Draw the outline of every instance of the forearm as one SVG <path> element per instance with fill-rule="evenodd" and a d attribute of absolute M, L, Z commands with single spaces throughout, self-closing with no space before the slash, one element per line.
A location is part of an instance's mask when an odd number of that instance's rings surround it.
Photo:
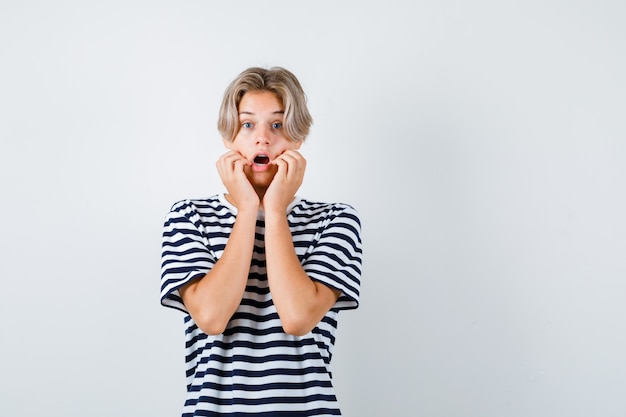
<path fill-rule="evenodd" d="M 240 304 L 247 282 L 251 257 L 253 250 L 257 211 L 250 209 L 238 212 L 233 229 L 221 257 L 214 266 L 203 278 L 194 281 L 180 289 L 181 296 L 188 311 L 198 326 L 207 334 L 219 334 L 223 332 L 228 322 Z"/>
<path fill-rule="evenodd" d="M 340 293 L 320 283 L 311 280 L 302 267 L 295 251 L 292 238 L 287 219 L 283 211 L 265 212 L 265 243 L 266 261 L 268 280 L 273 301 L 282 323 L 284 330 L 288 333 L 299 335 L 306 334 L 317 325 L 324 315 L 332 306 Z"/>

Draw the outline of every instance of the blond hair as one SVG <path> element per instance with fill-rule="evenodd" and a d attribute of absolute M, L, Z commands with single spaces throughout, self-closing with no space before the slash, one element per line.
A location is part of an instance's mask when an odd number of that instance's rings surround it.
<path fill-rule="evenodd" d="M 225 91 L 218 118 L 218 130 L 224 140 L 232 142 L 239 131 L 240 127 L 238 110 L 240 102 L 245 93 L 252 91 L 269 91 L 276 95 L 284 107 L 284 115 L 283 124 L 287 136 L 293 141 L 300 142 L 305 141 L 313 121 L 307 107 L 306 96 L 298 80 L 292 72 L 280 67 L 274 67 L 267 69 L 256 67 L 252 67 L 245 70 L 229 84 Z"/>

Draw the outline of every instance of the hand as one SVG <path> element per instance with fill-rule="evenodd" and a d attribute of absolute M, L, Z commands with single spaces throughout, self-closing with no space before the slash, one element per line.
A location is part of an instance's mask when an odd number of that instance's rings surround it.
<path fill-rule="evenodd" d="M 300 153 L 294 150 L 287 150 L 274 160 L 273 164 L 277 165 L 277 171 L 263 198 L 264 211 L 274 210 L 285 213 L 287 207 L 293 199 L 303 180 L 306 166 L 306 161 Z"/>
<path fill-rule="evenodd" d="M 252 207 L 255 211 L 258 207 L 260 202 L 257 194 L 244 171 L 244 166 L 249 166 L 253 165 L 239 153 L 231 150 L 220 157 L 216 163 L 217 169 L 223 183 L 227 189 L 229 198 L 238 209 L 245 207 Z"/>

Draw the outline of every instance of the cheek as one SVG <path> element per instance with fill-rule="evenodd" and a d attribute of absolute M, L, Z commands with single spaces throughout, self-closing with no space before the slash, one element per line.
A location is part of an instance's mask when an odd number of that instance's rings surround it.
<path fill-rule="evenodd" d="M 281 153 L 288 150 L 299 150 L 302 144 L 302 142 L 298 142 L 288 141 L 288 143 L 287 141 L 283 147 L 282 145 L 282 149 Z"/>
<path fill-rule="evenodd" d="M 302 145 L 303 142 L 301 141 L 297 141 L 299 142 L 292 142 L 292 149 L 295 150 L 299 150 Z"/>
<path fill-rule="evenodd" d="M 241 143 L 249 141 L 250 139 L 253 135 L 252 134 L 251 129 L 240 129 L 238 133 L 235 136 L 231 144 L 237 144 L 235 143 L 241 144 Z"/>
<path fill-rule="evenodd" d="M 228 149 L 240 152 L 240 153 L 249 147 L 247 145 L 248 142 L 245 137 L 246 136 L 238 135 L 232 140 L 227 147 Z"/>

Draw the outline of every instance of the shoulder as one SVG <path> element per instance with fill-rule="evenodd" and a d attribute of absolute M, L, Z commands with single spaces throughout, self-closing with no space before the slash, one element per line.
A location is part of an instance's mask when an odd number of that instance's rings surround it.
<path fill-rule="evenodd" d="M 195 212 L 199 212 L 208 207 L 215 207 L 220 203 L 218 194 L 210 197 L 202 199 L 185 199 L 174 202 L 170 208 L 170 212 L 182 214 L 186 213 Z"/>
<path fill-rule="evenodd" d="M 291 210 L 289 216 L 289 220 L 294 227 L 319 230 L 338 227 L 352 230 L 353 234 L 360 235 L 361 223 L 358 211 L 352 205 L 344 203 L 334 203 L 313 201 L 305 199 L 300 199 L 298 203 Z"/>
<path fill-rule="evenodd" d="M 175 202 L 171 207 L 165 218 L 165 222 L 166 226 L 174 224 L 185 223 L 192 223 L 199 229 L 202 225 L 231 223 L 234 216 L 231 209 L 225 205 L 219 195 L 215 195 L 210 197 L 202 199 L 186 199 Z"/>
<path fill-rule="evenodd" d="M 352 218 L 358 222 L 359 222 L 359 215 L 357 210 L 352 205 L 344 203 L 319 202 L 302 198 L 291 210 L 291 214 L 295 217 L 310 218 L 308 219 L 319 218 L 332 218 L 338 216 Z"/>
<path fill-rule="evenodd" d="M 184 217 L 205 216 L 226 216 L 231 212 L 230 208 L 225 205 L 219 195 L 215 195 L 210 197 L 202 199 L 186 199 L 175 202 L 171 207 L 168 214 L 173 217 L 180 216 Z"/>

